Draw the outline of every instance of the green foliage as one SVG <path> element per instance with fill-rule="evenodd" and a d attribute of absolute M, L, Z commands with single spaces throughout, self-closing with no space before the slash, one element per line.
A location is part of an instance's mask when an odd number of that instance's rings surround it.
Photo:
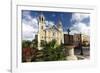
<path fill-rule="evenodd" d="M 37 39 L 35 39 L 31 41 L 27 40 L 23 40 L 22 43 L 22 48 L 35 48 L 36 50 L 38 43 Z"/>
<path fill-rule="evenodd" d="M 33 39 L 35 40 L 32 40 L 32 48 L 35 48 L 36 49 L 38 45 L 38 43 L 37 39 Z"/>
<path fill-rule="evenodd" d="M 31 43 L 31 41 L 26 40 L 28 41 L 24 40 L 22 42 L 22 48 L 29 48 L 29 47 Z"/>
<path fill-rule="evenodd" d="M 60 45 L 59 46 L 56 42 L 56 40 L 52 40 L 52 41 L 47 43 L 46 41 L 42 41 L 41 43 L 41 47 L 44 48 L 42 50 L 38 50 L 37 47 L 37 42 L 38 44 L 37 39 L 35 39 L 31 41 L 22 41 L 22 48 L 31 48 L 32 50 L 32 54 L 33 58 L 32 56 L 32 61 L 37 61 L 35 62 L 44 61 L 52 61 L 65 60 L 65 55 L 64 51 L 65 53 L 64 49 L 65 50 L 62 44 Z"/>
<path fill-rule="evenodd" d="M 31 41 L 25 40 L 22 41 L 22 61 L 25 62 L 26 62 L 26 59 L 29 58 L 32 60 L 30 61 L 36 61 L 37 57 L 36 57 L 38 54 L 37 43 L 37 39 L 35 39 Z M 26 52 L 30 53 L 29 54 L 28 57 Z M 28 51 L 25 52 L 26 49 Z"/>
<path fill-rule="evenodd" d="M 44 46 L 42 46 L 43 48 L 42 52 L 43 50 L 43 60 L 47 61 L 51 61 L 64 60 L 65 59 L 64 48 L 62 45 L 57 45 L 56 40 L 52 40 L 51 42 L 47 43 L 46 42 Z"/>

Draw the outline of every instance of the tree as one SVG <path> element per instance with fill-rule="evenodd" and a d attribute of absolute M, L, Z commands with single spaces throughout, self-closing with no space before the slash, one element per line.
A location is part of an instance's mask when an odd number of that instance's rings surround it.
<path fill-rule="evenodd" d="M 31 41 L 25 40 L 23 40 L 22 43 L 22 48 L 29 48 L 31 43 Z"/>
<path fill-rule="evenodd" d="M 37 49 L 38 43 L 37 39 L 36 37 L 33 41 L 32 39 L 32 48 Z"/>
<path fill-rule="evenodd" d="M 22 61 L 25 62 L 31 61 L 35 61 L 38 50 L 39 49 L 35 49 L 37 48 L 37 43 L 36 39 L 35 39 L 31 41 L 25 40 L 22 41 Z"/>
<path fill-rule="evenodd" d="M 48 43 L 46 42 L 43 46 L 42 44 L 43 50 L 42 49 L 43 53 L 43 60 L 46 61 L 50 61 L 63 60 L 65 59 L 64 49 L 63 45 L 57 45 L 56 40 L 52 40 L 52 41 Z"/>

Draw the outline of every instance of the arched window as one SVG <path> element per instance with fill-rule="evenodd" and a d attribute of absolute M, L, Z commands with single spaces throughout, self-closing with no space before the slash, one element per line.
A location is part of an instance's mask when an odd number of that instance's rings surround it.
<path fill-rule="evenodd" d="M 42 16 L 42 18 L 42 23 L 44 20 Z"/>

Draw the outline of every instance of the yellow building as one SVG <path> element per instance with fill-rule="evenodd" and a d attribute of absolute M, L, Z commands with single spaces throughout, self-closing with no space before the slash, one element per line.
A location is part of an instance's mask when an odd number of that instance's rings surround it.
<path fill-rule="evenodd" d="M 90 39 L 89 35 L 81 34 L 74 34 L 73 37 L 74 42 L 76 45 L 80 43 L 80 41 L 83 45 L 85 43 L 86 44 L 90 44 Z"/>
<path fill-rule="evenodd" d="M 42 49 L 41 44 L 42 41 L 50 42 L 51 41 L 54 39 L 56 40 L 58 45 L 61 45 L 59 44 L 63 43 L 64 38 L 63 35 L 63 29 L 61 21 L 59 20 L 57 24 L 56 25 L 52 25 L 47 27 L 46 24 L 46 20 L 43 14 L 41 14 L 38 18 L 38 25 L 39 27 L 37 35 L 38 43 L 38 48 L 39 50 Z"/>

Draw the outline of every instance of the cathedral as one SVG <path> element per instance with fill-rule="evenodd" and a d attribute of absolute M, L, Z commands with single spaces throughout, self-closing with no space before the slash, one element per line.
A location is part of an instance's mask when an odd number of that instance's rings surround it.
<path fill-rule="evenodd" d="M 37 36 L 36 35 L 38 42 L 38 49 L 41 50 L 42 49 L 41 44 L 42 40 L 43 41 L 49 42 L 53 40 L 53 39 L 56 40 L 58 45 L 61 45 L 59 44 L 64 43 L 64 39 L 63 30 L 62 22 L 59 20 L 58 19 L 58 23 L 54 25 L 50 26 L 51 25 L 46 26 L 46 20 L 43 14 L 40 14 L 38 18 L 38 27 L 39 25 Z"/>

